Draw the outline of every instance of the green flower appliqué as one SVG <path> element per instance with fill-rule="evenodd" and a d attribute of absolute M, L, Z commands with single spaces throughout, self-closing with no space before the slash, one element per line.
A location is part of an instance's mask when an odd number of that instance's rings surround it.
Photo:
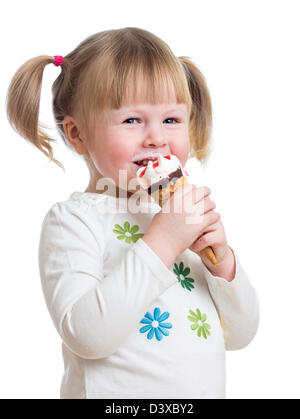
<path fill-rule="evenodd" d="M 207 317 L 206 314 L 201 314 L 200 310 L 197 308 L 195 313 L 191 310 L 189 310 L 191 316 L 186 317 L 194 324 L 190 325 L 192 330 L 197 330 L 197 334 L 200 338 L 201 337 L 201 333 L 206 340 L 210 334 L 209 329 L 211 329 L 211 326 L 207 323 L 206 322 Z"/>
<path fill-rule="evenodd" d="M 114 227 L 113 232 L 117 234 L 117 239 L 121 240 L 125 239 L 125 242 L 130 244 L 132 242 L 134 243 L 144 235 L 144 234 L 141 233 L 137 234 L 135 233 L 139 230 L 139 226 L 137 225 L 130 227 L 130 223 L 128 221 L 124 222 L 123 227 L 122 228 L 119 224 L 115 224 Z"/>
<path fill-rule="evenodd" d="M 173 271 L 176 275 L 178 280 L 181 284 L 183 288 L 186 288 L 189 292 L 190 290 L 195 287 L 191 284 L 194 282 L 194 279 L 189 277 L 188 276 L 190 272 L 190 268 L 189 267 L 185 267 L 184 269 L 184 265 L 183 262 L 180 262 L 179 267 L 175 262 Z"/>

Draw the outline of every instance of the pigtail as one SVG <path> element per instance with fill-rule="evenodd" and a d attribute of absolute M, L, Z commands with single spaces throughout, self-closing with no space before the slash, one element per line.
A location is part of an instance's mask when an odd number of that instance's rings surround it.
<path fill-rule="evenodd" d="M 53 150 L 50 143 L 56 141 L 51 138 L 41 129 L 42 125 L 39 122 L 39 111 L 43 72 L 46 65 L 55 62 L 54 57 L 48 56 L 38 56 L 27 61 L 20 67 L 12 79 L 8 90 L 7 99 L 7 116 L 10 124 L 21 136 L 30 142 L 47 156 L 51 160 L 64 170 L 64 166 L 53 157 Z"/>
<path fill-rule="evenodd" d="M 178 57 L 185 71 L 186 76 L 192 101 L 192 105 L 190 119 L 191 157 L 196 157 L 198 160 L 203 161 L 209 156 L 209 143 L 211 134 L 212 116 L 212 109 L 209 91 L 204 77 L 195 64 L 187 57 L 181 56 L 183 57 Z"/>

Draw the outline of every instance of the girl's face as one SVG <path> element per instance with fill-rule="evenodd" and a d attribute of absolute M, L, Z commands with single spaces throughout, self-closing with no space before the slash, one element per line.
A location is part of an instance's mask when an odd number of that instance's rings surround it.
<path fill-rule="evenodd" d="M 128 184 L 131 179 L 135 179 L 137 170 L 141 167 L 133 162 L 147 159 L 147 156 L 160 154 L 164 155 L 169 154 L 175 155 L 184 167 L 187 160 L 190 148 L 189 129 L 189 116 L 186 104 L 178 104 L 174 98 L 173 103 L 153 104 L 129 104 L 118 109 L 111 109 L 100 115 L 96 120 L 93 138 L 89 142 L 89 154 L 96 168 L 103 177 L 110 178 L 122 189 L 128 189 Z"/>

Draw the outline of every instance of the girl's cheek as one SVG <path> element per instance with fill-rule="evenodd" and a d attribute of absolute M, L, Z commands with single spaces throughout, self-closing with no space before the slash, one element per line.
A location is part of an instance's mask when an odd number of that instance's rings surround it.
<path fill-rule="evenodd" d="M 179 137 L 177 141 L 173 143 L 173 149 L 177 151 L 180 154 L 184 154 L 188 152 L 190 148 L 190 144 L 189 139 L 182 136 L 180 139 Z"/>

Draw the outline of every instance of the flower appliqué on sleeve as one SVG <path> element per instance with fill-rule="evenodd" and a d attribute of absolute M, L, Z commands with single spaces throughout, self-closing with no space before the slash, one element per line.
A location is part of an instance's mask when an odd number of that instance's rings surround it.
<path fill-rule="evenodd" d="M 206 340 L 210 334 L 209 329 L 211 329 L 211 326 L 207 323 L 206 322 L 207 318 L 206 314 L 201 314 L 200 310 L 197 307 L 196 312 L 196 313 L 191 310 L 188 311 L 191 315 L 187 317 L 193 324 L 190 326 L 192 330 L 196 330 L 197 332 L 198 337 L 201 337 L 201 333 Z"/>
<path fill-rule="evenodd" d="M 139 331 L 142 333 L 148 332 L 147 337 L 149 340 L 153 338 L 154 334 L 158 341 L 162 341 L 163 335 L 168 337 L 169 333 L 168 329 L 172 328 L 172 324 L 163 322 L 171 315 L 167 312 L 162 313 L 164 314 L 160 314 L 160 310 L 157 306 L 154 310 L 153 316 L 148 311 L 144 316 L 144 318 L 139 322 L 146 325 L 142 327 Z"/>
<path fill-rule="evenodd" d="M 136 233 L 139 229 L 139 225 L 134 225 L 130 228 L 130 224 L 128 221 L 124 222 L 123 227 L 122 228 L 119 224 L 115 224 L 114 227 L 113 232 L 117 234 L 117 239 L 121 240 L 125 239 L 125 242 L 129 244 L 133 242 L 134 243 L 144 235 L 143 233 L 136 234 Z"/>
<path fill-rule="evenodd" d="M 183 262 L 180 262 L 179 267 L 175 262 L 173 271 L 177 277 L 178 281 L 181 283 L 182 287 L 187 289 L 189 292 L 190 290 L 195 287 L 191 284 L 194 282 L 194 279 L 188 276 L 190 272 L 190 268 L 188 267 L 184 267 L 184 266 Z"/>

